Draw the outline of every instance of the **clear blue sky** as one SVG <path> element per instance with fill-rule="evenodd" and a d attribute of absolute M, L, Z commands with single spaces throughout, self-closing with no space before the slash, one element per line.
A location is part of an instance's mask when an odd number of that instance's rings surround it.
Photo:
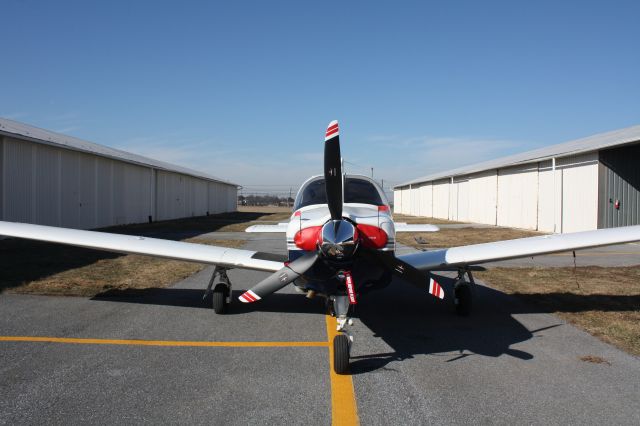
<path fill-rule="evenodd" d="M 0 77 L 0 116 L 199 169 L 247 186 L 248 191 L 280 189 L 299 184 L 306 175 L 321 172 L 324 127 L 333 119 L 340 119 L 343 154 L 353 172 L 368 172 L 374 166 L 374 175 L 392 184 L 440 170 L 640 123 L 640 1 L 433 2 L 275 1 L 194 2 L 180 1 L 63 1 L 1 0 L 2 30 Z"/>

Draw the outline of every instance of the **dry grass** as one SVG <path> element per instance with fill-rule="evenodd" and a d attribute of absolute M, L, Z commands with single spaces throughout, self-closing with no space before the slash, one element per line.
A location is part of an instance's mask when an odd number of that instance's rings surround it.
<path fill-rule="evenodd" d="M 110 289 L 140 289 L 154 287 L 165 287 L 203 269 L 201 264 L 134 255 L 123 255 L 88 249 L 17 239 L 0 240 L 0 292 L 7 291 L 18 293 L 92 296 Z M 276 223 L 289 217 L 290 209 L 274 207 L 242 208 L 238 212 L 145 224 L 140 224 L 108 228 L 104 231 L 126 234 L 140 235 L 231 247 L 239 247 L 245 242 L 241 240 L 215 240 L 199 238 L 202 234 L 218 231 L 243 231 L 253 223 Z"/>
<path fill-rule="evenodd" d="M 157 258 L 139 255 L 120 255 L 73 247 L 63 247 L 52 244 L 27 241 L 2 241 L 3 247 L 7 243 L 15 243 L 9 248 L 10 253 L 5 253 L 5 246 L 2 251 L 0 288 L 14 293 L 50 295 L 59 295 L 91 297 L 108 290 L 139 289 L 158 287 L 165 287 L 185 278 L 203 269 L 206 265 L 195 263 Z M 217 240 L 187 239 L 191 243 L 212 244 L 229 247 L 240 247 L 244 242 L 240 240 Z"/>
<path fill-rule="evenodd" d="M 393 213 L 393 217 L 394 221 L 401 222 L 405 222 L 411 224 L 461 224 L 466 222 L 451 221 L 444 219 L 424 217 L 413 216 Z"/>
<path fill-rule="evenodd" d="M 588 355 L 579 357 L 580 361 L 587 362 L 597 364 L 602 364 L 611 365 L 607 360 L 599 356 L 591 355 Z"/>
<path fill-rule="evenodd" d="M 477 276 L 492 287 L 504 292 L 512 294 L 547 311 L 555 314 L 605 341 L 640 357 L 640 267 L 618 267 L 614 268 L 594 267 L 572 268 L 493 268 L 485 272 L 478 272 Z"/>
<path fill-rule="evenodd" d="M 513 239 L 520 238 L 543 235 L 539 232 L 497 227 L 478 228 L 467 227 L 463 228 L 444 228 L 437 232 L 423 233 L 396 233 L 396 241 L 402 244 L 418 248 L 445 248 Z M 417 243 L 416 238 L 420 241 L 426 242 L 426 244 Z"/>

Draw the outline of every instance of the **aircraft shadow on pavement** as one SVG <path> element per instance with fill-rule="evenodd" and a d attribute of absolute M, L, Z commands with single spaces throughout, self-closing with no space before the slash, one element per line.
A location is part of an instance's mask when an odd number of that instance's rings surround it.
<path fill-rule="evenodd" d="M 540 312 L 540 309 L 530 309 L 514 298 L 493 289 L 480 285 L 474 287 L 474 304 L 472 314 L 466 318 L 455 314 L 452 291 L 453 279 L 440 277 L 439 281 L 446 290 L 445 300 L 441 301 L 402 282 L 394 281 L 391 286 L 361 298 L 354 315 L 379 338 L 392 348 L 393 352 L 353 356 L 351 360 L 351 374 L 360 374 L 383 368 L 390 362 L 413 358 L 418 355 L 430 355 L 446 357 L 449 363 L 465 357 L 479 355 L 493 357 L 508 355 L 524 361 L 532 359 L 535 355 L 510 347 L 532 338 L 538 330 L 530 331 L 514 318 L 511 314 L 525 311 Z M 559 322 L 543 329 L 556 327 L 563 324 Z"/>
<path fill-rule="evenodd" d="M 95 296 L 90 300 L 114 302 L 146 304 L 192 308 L 203 308 L 212 310 L 211 314 L 215 315 L 212 309 L 212 295 L 203 300 L 204 289 L 158 288 L 149 288 L 147 289 L 137 289 L 109 290 Z M 324 314 L 324 300 L 320 298 L 310 300 L 299 294 L 275 293 L 257 303 L 251 304 L 245 304 L 238 301 L 238 298 L 245 290 L 233 290 L 232 303 L 225 315 L 239 315 L 251 312 L 270 312 L 293 313 Z"/>

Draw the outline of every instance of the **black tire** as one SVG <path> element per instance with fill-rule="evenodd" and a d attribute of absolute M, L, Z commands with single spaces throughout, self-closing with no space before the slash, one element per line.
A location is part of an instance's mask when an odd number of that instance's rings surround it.
<path fill-rule="evenodd" d="M 455 306 L 457 314 L 461 316 L 469 316 L 471 312 L 472 308 L 472 295 L 471 288 L 468 284 L 463 284 L 455 287 L 455 295 L 457 302 Z"/>
<path fill-rule="evenodd" d="M 334 371 L 338 374 L 344 374 L 348 373 L 349 369 L 349 340 L 347 336 L 343 334 L 341 334 L 334 337 L 333 341 L 334 357 Z"/>
<path fill-rule="evenodd" d="M 213 291 L 212 305 L 214 310 L 216 314 L 223 314 L 226 312 L 228 303 L 227 302 L 228 287 L 224 284 L 221 283 L 216 285 Z"/>

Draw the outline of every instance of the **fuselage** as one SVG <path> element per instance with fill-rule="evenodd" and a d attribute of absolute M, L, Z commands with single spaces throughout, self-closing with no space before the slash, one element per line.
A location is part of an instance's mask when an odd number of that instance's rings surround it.
<path fill-rule="evenodd" d="M 345 175 L 342 215 L 343 219 L 355 226 L 357 237 L 357 247 L 355 256 L 341 260 L 325 258 L 324 263 L 332 267 L 326 270 L 338 270 L 342 268 L 352 270 L 357 288 L 387 285 L 390 278 L 381 265 L 374 264 L 365 257 L 358 254 L 357 250 L 377 250 L 391 253 L 395 252 L 395 228 L 389 204 L 382 190 L 376 182 L 369 177 L 358 175 Z M 287 247 L 290 262 L 309 252 L 318 251 L 322 227 L 332 220 L 325 196 L 324 181 L 323 176 L 314 176 L 303 183 L 296 197 L 292 214 L 286 231 Z M 320 267 L 315 269 L 302 280 L 298 280 L 295 284 L 302 288 L 309 288 L 329 294 L 340 291 L 339 284 Z"/>

